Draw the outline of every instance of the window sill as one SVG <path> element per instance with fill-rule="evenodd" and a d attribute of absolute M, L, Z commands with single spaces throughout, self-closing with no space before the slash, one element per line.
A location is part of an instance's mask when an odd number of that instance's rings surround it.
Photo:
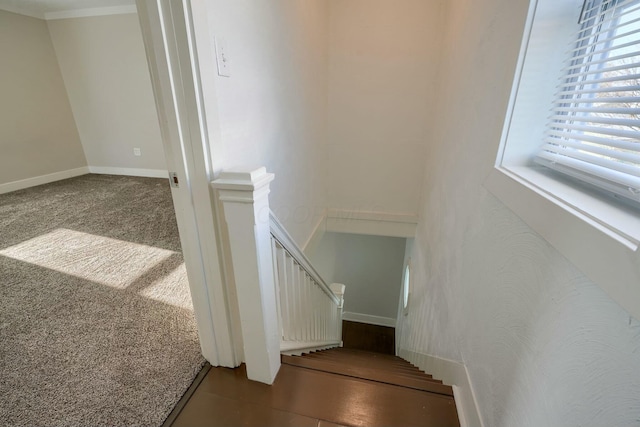
<path fill-rule="evenodd" d="M 536 168 L 526 167 L 496 167 L 484 183 L 485 187 L 561 253 L 588 277 L 601 287 L 609 296 L 636 318 L 640 319 L 640 218 L 640 213 L 622 204 L 616 204 L 598 193 L 583 189 Z"/>

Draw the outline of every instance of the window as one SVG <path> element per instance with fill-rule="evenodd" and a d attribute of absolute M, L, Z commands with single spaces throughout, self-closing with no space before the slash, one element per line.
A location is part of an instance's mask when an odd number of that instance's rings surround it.
<path fill-rule="evenodd" d="M 574 45 L 568 56 L 555 99 L 546 133 L 545 144 L 535 157 L 535 162 L 585 183 L 589 184 L 640 205 L 640 0 L 586 0 L 581 15 L 581 27 Z"/>
<path fill-rule="evenodd" d="M 640 176 L 640 0 L 577 0 L 531 0 L 501 142 L 494 169 L 485 181 L 485 187 L 636 318 L 640 318 Z"/>
<path fill-rule="evenodd" d="M 402 289 L 403 295 L 403 306 L 404 314 L 407 315 L 408 313 L 408 308 L 410 295 L 411 275 L 411 260 L 409 259 L 405 267 L 403 278 L 403 285 Z"/>

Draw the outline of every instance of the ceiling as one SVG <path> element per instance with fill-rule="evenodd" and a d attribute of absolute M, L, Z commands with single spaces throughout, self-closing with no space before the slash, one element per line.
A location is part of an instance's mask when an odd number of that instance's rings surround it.
<path fill-rule="evenodd" d="M 43 19 L 47 18 L 47 14 L 99 8 L 115 8 L 135 5 L 135 0 L 0 0 L 0 9 L 31 16 Z"/>

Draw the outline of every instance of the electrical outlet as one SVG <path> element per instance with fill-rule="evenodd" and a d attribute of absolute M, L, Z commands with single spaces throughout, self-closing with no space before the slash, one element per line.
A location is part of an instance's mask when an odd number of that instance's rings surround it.
<path fill-rule="evenodd" d="M 133 152 L 134 156 L 141 156 L 141 149 L 139 148 L 133 148 Z"/>

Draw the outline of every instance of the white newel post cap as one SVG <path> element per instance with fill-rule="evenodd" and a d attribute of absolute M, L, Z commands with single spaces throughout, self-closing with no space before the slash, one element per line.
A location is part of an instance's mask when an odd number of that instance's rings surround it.
<path fill-rule="evenodd" d="M 237 168 L 232 168 L 220 173 L 219 177 L 213 181 L 212 186 L 220 191 L 220 197 L 222 201 L 250 202 L 247 200 L 240 200 L 238 197 L 242 199 L 249 197 L 253 198 L 259 195 L 251 196 L 245 193 L 244 198 L 240 192 L 263 193 L 267 194 L 258 194 L 261 196 L 268 194 L 270 182 L 274 180 L 274 174 L 267 172 L 265 167 L 239 167 Z"/>
<path fill-rule="evenodd" d="M 340 301 L 338 309 L 342 309 L 344 301 L 345 284 L 335 283 L 333 283 L 329 285 L 330 290 L 337 296 Z"/>
<path fill-rule="evenodd" d="M 331 290 L 338 298 L 342 299 L 344 295 L 345 289 L 345 285 L 343 284 L 337 283 L 333 283 L 329 285 L 329 286 Z"/>

